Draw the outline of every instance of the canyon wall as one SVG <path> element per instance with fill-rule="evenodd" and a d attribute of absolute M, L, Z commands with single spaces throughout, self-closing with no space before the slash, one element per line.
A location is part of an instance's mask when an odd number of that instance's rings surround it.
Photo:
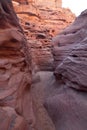
<path fill-rule="evenodd" d="M 45 101 L 45 106 L 47 110 L 55 125 L 56 130 L 69 130 L 67 129 L 74 130 L 80 130 L 87 129 L 87 123 L 86 125 L 87 119 L 87 102 L 86 104 L 87 97 L 87 93 L 86 95 L 87 89 L 87 23 L 87 10 L 81 13 L 81 14 L 75 21 L 72 25 L 67 28 L 57 36 L 54 38 L 53 39 L 52 43 L 53 47 L 52 51 L 54 59 L 54 75 L 55 77 L 51 85 L 50 84 L 46 91 L 49 91 L 50 88 L 50 92 L 46 95 L 49 95 L 47 99 Z"/>
<path fill-rule="evenodd" d="M 62 0 L 49 0 L 51 1 L 47 0 L 42 1 L 44 0 L 36 0 L 38 1 L 35 0 L 36 5 L 43 6 L 50 8 L 57 8 L 62 7 Z"/>
<path fill-rule="evenodd" d="M 85 91 L 86 87 L 86 80 L 83 79 L 86 75 L 86 70 L 84 74 L 84 70 L 86 61 L 85 56 L 86 58 L 86 51 L 84 51 L 84 58 L 82 56 L 84 48 L 84 44 L 80 45 L 81 48 L 79 48 L 79 44 L 74 46 L 75 39 L 79 43 L 83 37 L 85 42 L 85 38 L 86 34 L 85 28 L 79 32 L 81 28 L 85 26 L 85 21 L 81 26 L 77 23 L 69 27 L 69 34 L 67 28 L 63 36 L 67 37 L 60 38 L 63 33 L 61 32 L 64 28 L 72 23 L 76 16 L 68 9 L 61 8 L 61 1 L 57 1 L 59 2 L 58 9 L 55 5 L 55 1 L 44 1 L 42 4 L 42 1 L 34 1 L 31 5 L 27 3 L 32 1 L 25 1 L 14 0 L 20 3 L 14 3 L 14 7 L 17 14 L 17 17 L 14 11 L 12 4 L 10 0 L 0 0 L 0 21 L 1 21 L 0 28 L 0 78 L 0 129 L 3 130 L 35 130 L 54 130 L 58 130 L 58 128 L 63 129 L 63 125 L 62 124 L 64 119 L 66 121 L 64 125 L 65 130 L 71 127 L 66 124 L 67 120 L 65 112 L 70 116 L 73 122 L 76 115 L 72 116 L 71 106 L 67 103 L 68 97 L 70 98 L 70 96 L 66 94 L 57 96 L 61 93 L 65 92 L 64 89 L 67 88 L 67 93 L 71 92 L 72 95 L 72 89 L 81 90 Z M 64 50 L 59 52 L 59 47 L 62 46 L 65 48 L 65 44 L 68 51 Z M 76 59 L 75 60 L 75 67 L 72 62 L 77 56 L 76 51 L 80 57 L 81 55 L 80 59 Z M 74 67 L 77 73 L 73 72 L 71 75 L 71 69 L 70 65 Z M 51 44 L 53 37 L 59 33 L 60 32 L 62 33 L 53 40 L 53 44 Z M 78 76 L 79 68 L 82 73 L 82 79 Z M 77 19 L 77 21 L 80 21 L 86 13 L 83 13 L 80 19 Z M 68 44 L 71 40 L 74 43 L 68 47 Z M 80 83 L 79 79 L 81 79 L 82 86 L 78 87 Z M 81 67 L 83 60 L 84 60 L 84 67 Z M 65 58 L 69 55 L 68 62 Z M 81 63 L 78 68 L 76 63 Z M 67 68 L 69 67 L 69 73 L 67 74 Z M 63 102 L 68 104 L 67 106 L 60 102 Z M 74 74 L 76 78 L 71 79 Z M 75 108 L 79 109 L 81 107 L 76 106 Z M 67 67 L 66 63 L 70 63 L 68 67 Z M 84 104 L 83 99 L 80 97 L 83 104 Z M 83 105 L 82 110 L 84 106 L 84 113 L 85 111 L 85 106 Z M 60 66 L 63 61 L 64 65 Z M 85 128 L 86 126 L 84 127 L 83 124 L 81 128 Z M 79 128 L 78 123 L 76 128 Z M 81 57 L 82 58 L 82 62 L 80 62 Z M 76 112 L 74 108 L 73 113 Z M 72 53 L 69 53 L 70 49 Z M 79 53 L 80 49 L 82 53 Z M 66 80 L 66 74 L 68 78 Z M 67 113 L 66 110 L 69 109 Z M 72 46 L 74 47 L 72 50 Z M 69 86 L 71 83 L 71 87 Z M 78 104 L 78 100 L 76 100 Z M 82 123 L 82 119 L 80 123 Z M 23 28 L 22 30 L 21 25 Z M 70 36 L 73 35 L 73 37 Z M 71 96 L 74 97 L 74 95 Z M 63 116 L 63 118 L 60 117 Z"/>
<path fill-rule="evenodd" d="M 21 4 L 28 4 L 32 3 L 38 6 L 42 6 L 43 7 L 44 6 L 50 8 L 57 8 L 62 7 L 62 0 L 50 0 L 52 1 L 46 0 L 13 0 L 20 3 Z"/>
<path fill-rule="evenodd" d="M 22 29 L 19 24 L 18 19 L 13 9 L 13 8 L 12 4 L 10 0 L 0 0 L 0 130 L 19 130 L 31 130 L 31 126 L 34 119 L 33 108 L 32 104 L 32 100 L 30 91 L 31 85 L 31 60 L 30 53 L 27 47 L 27 41 L 24 35 L 24 33 Z"/>
<path fill-rule="evenodd" d="M 51 8 L 46 8 L 46 5 L 49 5 L 49 3 L 43 6 L 36 6 L 38 5 L 34 3 L 33 6 L 31 4 L 27 5 L 15 5 L 14 7 L 18 17 L 19 17 L 20 24 L 21 24 L 23 28 L 26 35 L 27 39 L 29 43 L 28 46 L 31 46 L 32 60 L 34 65 L 32 66 L 34 67 L 41 70 L 52 70 L 53 68 L 53 57 L 51 53 L 51 43 L 52 37 L 53 37 L 63 30 L 66 26 L 68 26 L 74 21 L 75 17 L 75 16 L 69 9 L 61 8 L 54 8 L 54 9 L 50 7 Z M 44 1 L 43 4 L 45 3 Z"/>

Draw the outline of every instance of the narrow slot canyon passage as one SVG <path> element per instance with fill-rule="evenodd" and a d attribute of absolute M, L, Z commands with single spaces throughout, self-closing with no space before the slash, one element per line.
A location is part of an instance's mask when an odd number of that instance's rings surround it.
<path fill-rule="evenodd" d="M 34 1 L 36 0 L 0 0 L 0 130 L 87 130 L 87 102 L 86 104 L 87 96 L 86 92 L 87 90 L 87 37 L 87 25 L 87 10 L 84 11 L 77 17 L 72 13 L 70 9 L 64 8 L 62 6 L 62 0 L 53 0 L 49 1 L 45 0 L 44 1 L 40 0 Z"/>

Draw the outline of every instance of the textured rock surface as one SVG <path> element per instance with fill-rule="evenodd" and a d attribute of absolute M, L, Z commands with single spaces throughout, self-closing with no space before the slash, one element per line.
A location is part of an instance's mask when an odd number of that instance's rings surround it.
<path fill-rule="evenodd" d="M 29 44 L 27 45 L 31 46 L 32 60 L 35 68 L 42 70 L 52 70 L 53 68 L 53 57 L 51 53 L 51 43 L 52 37 L 59 33 L 62 30 L 67 26 L 72 23 L 72 22 L 75 18 L 75 16 L 69 9 L 59 8 L 55 9 L 49 8 L 49 9 L 45 7 L 39 7 L 34 4 L 34 6 L 32 6 L 31 4 L 29 5 L 16 6 L 15 9 L 20 20 L 20 22 L 23 28 L 29 42 Z"/>
<path fill-rule="evenodd" d="M 52 37 L 59 33 L 62 30 L 67 26 L 72 23 L 73 19 L 74 21 L 75 16 L 69 9 L 59 8 L 55 9 L 51 8 L 46 8 L 46 6 L 40 7 L 35 5 L 31 7 L 31 5 L 26 6 L 24 5 L 19 7 L 19 6 L 15 8 L 21 24 L 23 28 L 29 43 L 28 45 L 31 49 L 32 60 L 33 64 L 33 72 L 34 70 L 33 79 L 32 90 L 32 94 L 34 98 L 35 110 L 34 108 L 36 119 L 36 128 L 39 130 L 55 130 L 54 124 L 52 122 L 43 106 L 44 98 L 56 91 L 52 89 L 55 81 L 55 78 L 52 73 L 51 75 L 52 72 L 48 72 L 50 70 L 52 71 L 53 69 L 53 57 L 51 53 L 51 47 L 52 47 L 51 43 Z M 37 72 L 40 70 L 47 71 L 47 72 Z M 26 11 L 26 12 L 23 11 L 27 10 Z M 50 87 L 52 88 L 47 88 Z M 38 9 L 36 8 L 38 7 Z M 68 13 L 68 17 L 67 15 Z M 36 70 L 36 73 L 35 72 Z"/>
<path fill-rule="evenodd" d="M 42 6 L 50 8 L 54 8 L 57 7 L 55 8 L 62 7 L 62 0 L 50 0 L 52 1 L 44 0 L 45 1 L 41 0 L 13 0 L 20 3 L 21 4 L 28 4 L 33 3 L 38 6 L 42 7 Z"/>
<path fill-rule="evenodd" d="M 31 62 L 30 55 L 28 51 L 26 38 L 25 37 L 23 31 L 20 26 L 18 22 L 18 20 L 15 13 L 14 12 L 12 4 L 10 0 L 0 0 L 0 130 L 19 130 L 29 130 L 32 124 L 34 117 L 32 106 L 32 101 L 30 93 L 31 77 Z"/>
<path fill-rule="evenodd" d="M 54 57 L 55 65 L 57 65 L 62 61 L 63 61 L 68 54 L 71 54 L 72 51 L 76 51 L 74 50 L 79 48 L 78 47 L 80 48 L 82 45 L 82 44 L 86 45 L 84 44 L 86 41 L 87 32 L 86 29 L 86 21 L 87 21 L 85 12 L 86 12 L 85 10 L 84 13 L 83 13 L 77 18 L 76 19 L 74 23 L 70 26 L 67 28 L 57 36 L 55 38 L 54 37 L 52 42 L 53 46 L 53 53 Z M 83 20 L 84 17 L 84 22 Z M 85 54 L 85 51 L 84 52 Z"/>
<path fill-rule="evenodd" d="M 36 0 L 38 1 L 35 0 L 35 3 L 39 6 L 44 6 L 49 8 L 53 8 L 57 7 L 55 8 L 62 7 L 62 0 L 50 0 L 52 1 L 44 0 L 45 1 L 41 0 Z"/>
<path fill-rule="evenodd" d="M 23 1 L 19 1 L 23 3 L 24 4 L 16 3 L 15 4 L 15 9 L 19 18 L 19 20 L 24 30 L 24 33 L 23 31 L 20 26 L 18 22 L 17 16 L 15 14 L 11 3 L 10 0 L 1 0 L 0 3 L 0 22 L 1 20 L 0 28 L 0 116 L 0 129 L 7 130 L 7 129 L 11 130 L 55 130 L 54 124 L 52 122 L 43 106 L 43 104 L 44 98 L 49 96 L 53 91 L 52 92 L 53 85 L 57 84 L 52 72 L 48 72 L 48 70 L 52 70 L 53 68 L 52 64 L 53 62 L 53 58 L 51 52 L 51 46 L 50 42 L 53 36 L 58 33 L 72 22 L 75 17 L 68 9 L 61 9 L 63 8 L 53 9 L 53 10 L 44 6 L 44 8 L 31 4 L 32 5 L 28 5 Z M 31 88 L 31 68 L 33 73 L 32 90 Z M 45 95 L 45 89 L 47 90 L 49 86 L 52 88 L 47 91 L 48 95 Z M 38 70 L 47 70 L 47 72 L 40 72 L 34 73 Z M 27 47 L 27 42 L 24 34 L 25 33 L 28 40 L 28 45 Z M 32 68 L 31 66 L 31 59 L 32 61 Z M 68 12 L 68 16 L 67 18 L 67 14 Z M 56 29 L 58 26 L 58 30 Z"/>
<path fill-rule="evenodd" d="M 87 89 L 87 24 L 86 26 L 87 18 L 87 10 L 85 10 L 75 21 L 72 25 L 67 28 L 56 37 L 53 40 L 53 45 L 54 65 L 55 70 L 54 74 L 56 78 L 56 81 L 53 81 L 51 85 L 49 81 L 49 86 L 46 91 L 49 91 L 49 88 L 51 92 L 48 92 L 49 96 L 46 96 L 49 98 L 46 98 L 45 106 L 47 110 L 55 125 L 56 129 L 57 130 L 80 130 L 87 129 L 87 102 L 86 104 L 87 97 L 87 93 L 86 95 Z"/>
<path fill-rule="evenodd" d="M 33 1 L 31 0 L 12 0 L 21 4 L 29 4 L 29 1 Z"/>

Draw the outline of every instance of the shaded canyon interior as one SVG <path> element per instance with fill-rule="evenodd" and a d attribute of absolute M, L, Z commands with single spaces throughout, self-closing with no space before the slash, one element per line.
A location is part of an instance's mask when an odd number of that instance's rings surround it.
<path fill-rule="evenodd" d="M 87 10 L 83 11 L 80 16 L 76 18 L 74 14 L 68 9 L 62 8 L 62 0 L 53 0 L 49 1 L 45 0 L 13 0 L 15 1 L 7 0 L 0 0 L 0 130 L 87 130 L 87 102 L 86 104 L 87 97 L 86 93 L 87 89 L 87 30 Z"/>

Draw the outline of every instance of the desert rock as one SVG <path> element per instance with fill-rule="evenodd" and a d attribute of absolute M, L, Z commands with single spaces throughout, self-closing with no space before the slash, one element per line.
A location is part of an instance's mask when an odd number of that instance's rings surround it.
<path fill-rule="evenodd" d="M 13 9 L 13 8 L 12 4 L 10 0 L 1 0 L 0 3 L 0 27 L 0 71 L 0 115 L 2 115 L 0 118 L 0 129 L 6 130 L 9 129 L 17 130 L 18 129 L 23 130 L 21 129 L 29 130 L 33 122 L 34 118 L 32 102 L 30 91 L 31 83 L 31 60 L 27 45 L 27 41 L 25 37 L 22 29 L 19 24 L 18 19 Z M 16 123 L 19 122 L 18 124 Z"/>
<path fill-rule="evenodd" d="M 24 30 L 24 31 L 29 43 L 28 46 L 30 46 L 32 55 L 32 60 L 34 64 L 33 68 L 34 67 L 40 70 L 53 70 L 53 55 L 51 53 L 51 49 L 52 47 L 51 42 L 52 38 L 60 32 L 67 26 L 68 26 L 72 23 L 75 18 L 75 16 L 69 9 L 61 8 L 53 8 L 55 9 L 50 8 L 46 8 L 46 6 L 42 6 L 38 7 L 35 3 L 33 7 L 30 3 L 30 5 L 24 5 L 16 6 L 15 9 L 16 12 L 18 17 L 19 17 L 20 23 L 22 26 Z M 68 17 L 67 15 L 68 13 Z"/>
<path fill-rule="evenodd" d="M 55 54 L 55 48 L 58 44 L 52 45 L 51 42 L 53 37 L 60 32 L 67 26 L 71 24 L 75 17 L 75 15 L 68 9 L 61 8 L 61 0 L 58 0 L 59 4 L 57 8 L 55 5 L 55 1 L 53 0 L 49 3 L 48 1 L 43 2 L 38 0 L 39 1 L 14 0 L 13 2 L 16 13 L 14 12 L 12 4 L 10 0 L 1 0 L 0 3 L 0 22 L 1 20 L 0 29 L 0 37 L 1 35 L 0 42 L 0 116 L 0 128 L 5 130 L 9 129 L 16 130 L 56 130 L 54 129 L 60 126 L 56 123 L 60 121 L 56 120 L 58 114 L 55 114 L 55 108 L 59 104 L 55 105 L 56 100 L 55 99 L 55 91 L 57 95 L 57 88 L 56 91 L 53 87 L 62 86 L 62 83 L 59 77 L 57 72 L 61 73 L 61 67 L 59 72 L 57 71 L 59 62 L 54 61 L 56 56 L 52 54 L 51 51 L 53 48 Z M 82 84 L 85 88 L 86 81 L 82 80 Z M 49 105 L 50 107 L 51 114 L 54 114 L 55 118 L 54 116 L 49 114 Z M 76 83 L 80 84 L 77 76 Z M 75 56 L 74 54 L 76 47 L 71 54 Z M 52 74 L 55 68 L 55 76 Z M 71 80 L 71 84 L 73 89 L 74 89 L 72 81 Z M 78 88 L 82 90 L 81 87 L 76 87 L 76 91 Z M 66 77 L 65 78 L 63 82 L 65 85 Z M 61 100 L 57 103 L 61 104 Z M 67 95 L 65 99 L 67 101 Z M 43 103 L 45 102 L 45 108 Z M 58 109 L 63 111 L 61 108 Z M 52 104 L 54 105 L 52 109 Z M 60 99 L 58 96 L 58 100 Z M 50 102 L 50 98 L 52 99 Z M 72 111 L 68 111 L 69 113 Z M 22 30 L 21 25 L 23 28 Z M 63 44 L 60 45 L 63 46 Z M 70 47 L 72 50 L 71 46 Z M 83 73 L 83 68 L 82 71 Z"/>
<path fill-rule="evenodd" d="M 87 129 L 87 123 L 86 125 L 87 119 L 87 104 L 86 102 L 87 98 L 86 94 L 87 90 L 87 79 L 86 81 L 87 73 L 87 33 L 86 29 L 87 29 L 86 23 L 87 19 L 87 10 L 83 11 L 80 16 L 76 18 L 75 22 L 67 28 L 57 36 L 53 39 L 53 44 L 52 42 L 53 47 L 54 65 L 55 72 L 54 70 L 55 81 L 53 83 L 48 89 L 52 88 L 51 92 L 45 102 L 45 106 L 47 110 L 55 125 L 56 130 L 68 130 L 66 129 L 74 130 L 78 130 Z"/>

